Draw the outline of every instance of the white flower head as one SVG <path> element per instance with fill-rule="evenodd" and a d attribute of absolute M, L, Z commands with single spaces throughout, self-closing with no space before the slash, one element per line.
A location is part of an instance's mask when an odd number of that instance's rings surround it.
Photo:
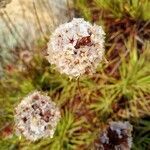
<path fill-rule="evenodd" d="M 90 74 L 94 73 L 99 63 L 102 59 L 104 52 L 104 42 L 105 34 L 101 26 L 95 25 L 96 24 L 93 25 L 90 23 L 81 18 L 74 18 L 71 22 L 60 25 L 54 32 L 51 36 L 50 40 L 48 44 L 48 54 L 47 58 L 50 63 L 55 65 L 57 70 L 70 76 L 71 77 L 78 77 L 83 74 Z"/>
<path fill-rule="evenodd" d="M 128 122 L 120 122 L 122 121 L 114 122 L 114 121 L 109 123 L 109 127 L 103 132 L 102 133 L 100 137 L 101 149 L 106 150 L 106 149 L 121 150 L 130 150 L 132 145 L 132 134 L 131 136 L 132 129 L 132 125 Z"/>
<path fill-rule="evenodd" d="M 52 102 L 50 97 L 43 95 L 39 92 L 37 91 L 30 94 L 22 100 L 20 104 L 16 107 L 15 112 L 15 121 L 16 131 L 18 135 L 19 135 L 23 134 L 25 138 L 31 140 L 31 141 L 35 141 L 41 138 L 51 137 L 52 138 L 56 128 L 57 124 L 60 119 L 60 112 L 58 108 L 54 102 Z"/>

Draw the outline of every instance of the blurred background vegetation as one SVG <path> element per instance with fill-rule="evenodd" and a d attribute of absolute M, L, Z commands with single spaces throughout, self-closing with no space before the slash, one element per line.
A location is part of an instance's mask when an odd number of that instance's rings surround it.
<path fill-rule="evenodd" d="M 144 0 L 61 0 L 54 1 L 50 0 L 38 1 L 26 0 L 12 0 L 5 6 L 5 0 L 0 0 L 0 92 L 0 150 L 63 150 L 96 150 L 95 146 L 99 140 L 99 136 L 103 127 L 111 120 L 128 120 L 133 126 L 133 150 L 150 150 L 150 56 L 150 0 Z M 93 76 L 81 76 L 79 86 L 76 80 L 70 80 L 66 75 L 62 75 L 55 71 L 51 65 L 44 59 L 47 46 L 47 42 L 52 31 L 60 24 L 73 18 L 74 17 L 82 17 L 91 22 L 103 26 L 106 33 L 106 41 L 105 46 L 106 52 L 105 56 L 107 61 L 100 64 L 96 72 Z M 34 90 L 40 90 L 46 92 L 57 103 L 61 110 L 62 116 L 61 120 L 57 127 L 54 137 L 41 140 L 32 143 L 21 137 L 16 136 L 13 128 L 14 124 L 13 116 L 15 107 L 21 100 L 24 96 Z M 11 13 L 16 11 L 18 13 Z"/>

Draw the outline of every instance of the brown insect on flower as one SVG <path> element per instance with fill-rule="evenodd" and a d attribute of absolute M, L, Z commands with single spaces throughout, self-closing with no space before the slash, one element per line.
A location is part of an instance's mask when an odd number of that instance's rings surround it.
<path fill-rule="evenodd" d="M 90 46 L 91 44 L 91 37 L 89 36 L 85 36 L 87 37 L 84 37 L 78 40 L 75 46 L 73 46 L 77 49 L 78 49 L 82 46 Z"/>

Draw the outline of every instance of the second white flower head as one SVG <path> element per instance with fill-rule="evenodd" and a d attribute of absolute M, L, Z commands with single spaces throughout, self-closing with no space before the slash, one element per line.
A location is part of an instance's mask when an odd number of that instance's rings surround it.
<path fill-rule="evenodd" d="M 41 92 L 36 91 L 30 94 L 22 100 L 20 104 L 16 107 L 15 120 L 16 131 L 18 135 L 24 134 L 22 135 L 24 135 L 26 139 L 28 139 L 32 141 L 35 141 L 41 138 L 51 137 L 52 138 L 54 134 L 58 121 L 59 123 L 60 117 L 60 113 L 59 109 L 54 102 L 51 101 L 51 98 L 45 95 L 42 95 Z"/>

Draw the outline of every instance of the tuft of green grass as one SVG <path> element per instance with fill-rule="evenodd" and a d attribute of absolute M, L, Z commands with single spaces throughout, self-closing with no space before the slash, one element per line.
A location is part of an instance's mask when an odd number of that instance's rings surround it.
<path fill-rule="evenodd" d="M 150 123 L 148 119 L 149 119 L 149 117 L 145 118 L 147 117 L 143 118 L 142 118 L 137 121 L 138 120 L 135 120 L 132 122 L 134 126 L 133 131 L 133 144 L 132 149 L 135 150 L 148 150 L 150 147 L 150 133 L 149 135 L 150 127 Z"/>
<path fill-rule="evenodd" d="M 150 18 L 150 14 L 148 12 L 150 8 L 150 1 L 148 0 L 129 0 L 131 1 L 127 0 L 94 0 L 100 9 L 104 9 L 102 10 L 105 11 L 114 18 L 118 18 L 129 17 L 136 20 L 138 19 L 145 20 L 149 20 Z"/>
<path fill-rule="evenodd" d="M 147 115 L 149 114 L 150 102 L 150 96 L 149 98 L 150 90 L 150 70 L 149 72 L 150 63 L 149 58 L 150 54 L 149 52 L 150 46 L 149 42 L 145 42 L 143 50 L 143 52 L 139 51 L 137 47 L 136 42 L 133 40 L 129 40 L 126 44 L 128 55 L 125 56 L 124 54 L 120 56 L 121 60 L 117 62 L 116 66 L 116 73 L 117 71 L 119 76 L 108 79 L 110 83 L 103 87 L 105 88 L 116 92 L 114 93 L 118 93 L 118 106 L 119 104 L 119 99 L 124 98 L 124 102 L 122 103 L 123 107 L 123 110 L 119 111 L 119 115 L 123 116 L 124 118 L 133 117 L 138 117 L 142 116 Z"/>
<path fill-rule="evenodd" d="M 112 90 L 106 90 L 102 89 L 101 91 L 101 95 L 98 97 L 97 98 L 96 102 L 91 103 L 90 106 L 89 106 L 92 111 L 96 112 L 96 113 L 99 118 L 99 119 L 104 121 L 107 120 L 107 119 L 110 115 L 111 114 L 113 113 L 113 109 L 112 107 L 113 103 L 115 103 L 117 99 L 117 94 L 119 93 L 114 93 L 114 91 Z"/>
<path fill-rule="evenodd" d="M 89 8 L 88 4 L 86 0 L 77 0 L 73 3 L 75 3 L 75 7 L 78 11 L 78 9 L 82 12 L 78 12 L 78 13 L 82 13 L 80 15 L 82 14 L 84 17 L 85 19 L 91 21 L 92 20 L 92 16 L 90 10 L 90 6 Z"/>
<path fill-rule="evenodd" d="M 108 88 L 112 88 L 117 92 L 121 93 L 121 94 L 126 96 L 127 98 L 132 99 L 133 97 L 137 97 L 140 96 L 140 93 L 147 94 L 149 94 L 150 93 L 149 88 L 150 90 L 150 73 L 149 69 L 150 65 L 149 58 L 148 58 L 150 55 L 149 51 L 150 45 L 149 43 L 145 43 L 145 46 L 142 54 L 139 55 L 138 49 L 135 41 L 131 40 L 125 45 L 127 46 L 127 50 L 129 54 L 128 56 L 121 55 L 121 60 L 122 61 L 118 62 L 119 69 L 118 67 L 119 73 L 119 79 L 114 79 L 114 80 L 109 86 L 108 84 Z"/>
<path fill-rule="evenodd" d="M 90 144 L 91 140 L 91 137 L 92 133 L 87 130 L 88 124 L 87 126 L 86 121 L 85 119 L 81 117 L 82 118 L 76 118 L 71 112 L 65 111 L 63 115 L 62 119 L 59 124 L 54 139 L 54 141 L 50 147 L 52 149 L 61 150 L 59 149 L 65 150 L 78 149 L 80 147 L 84 147 L 84 146 L 86 142 L 86 145 Z"/>
<path fill-rule="evenodd" d="M 13 136 L 8 138 L 0 137 L 0 148 L 3 150 L 18 150 L 19 148 L 19 138 L 17 136 L 13 135 Z"/>

